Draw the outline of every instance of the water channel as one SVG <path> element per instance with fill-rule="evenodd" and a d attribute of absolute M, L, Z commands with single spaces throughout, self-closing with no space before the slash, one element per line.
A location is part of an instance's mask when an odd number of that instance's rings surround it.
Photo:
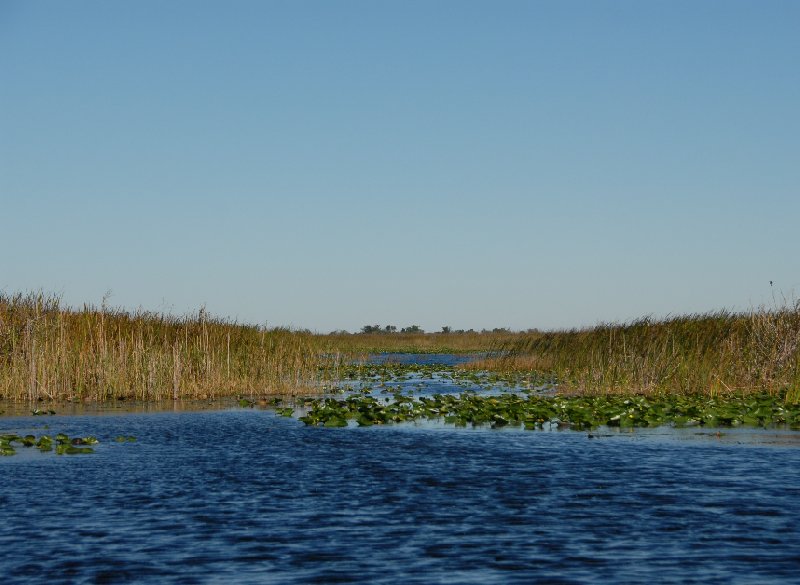
<path fill-rule="evenodd" d="M 280 417 L 267 409 L 228 408 L 200 411 L 0 417 L 0 433 L 95 435 L 101 441 L 92 455 L 62 456 L 20 448 L 16 456 L 0 458 L 0 573 L 3 583 L 643 583 L 796 583 L 800 577 L 800 433 L 773 429 L 731 429 L 719 437 L 711 430 L 661 428 L 596 432 L 463 429 L 427 424 L 336 428 L 306 427 L 295 418 Z M 114 442 L 117 435 L 136 436 L 136 442 Z"/>

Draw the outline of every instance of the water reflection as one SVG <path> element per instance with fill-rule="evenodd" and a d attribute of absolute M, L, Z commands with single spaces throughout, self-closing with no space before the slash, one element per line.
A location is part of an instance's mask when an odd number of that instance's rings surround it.
<path fill-rule="evenodd" d="M 238 401 L 233 397 L 210 400 L 177 400 L 145 401 L 123 400 L 103 402 L 84 401 L 42 401 L 34 403 L 6 401 L 0 401 L 0 416 L 17 417 L 31 415 L 35 409 L 43 413 L 38 417 L 43 421 L 55 416 L 108 415 L 153 413 L 158 412 L 181 412 L 214 411 L 238 407 Z M 52 411 L 53 415 L 47 412 Z"/>

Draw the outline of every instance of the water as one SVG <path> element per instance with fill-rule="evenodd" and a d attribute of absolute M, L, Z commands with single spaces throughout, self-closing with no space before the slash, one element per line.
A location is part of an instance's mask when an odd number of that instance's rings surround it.
<path fill-rule="evenodd" d="M 305 427 L 299 421 L 256 408 L 213 411 L 0 418 L 0 432 L 94 435 L 101 440 L 93 455 L 57 456 L 19 447 L 17 456 L 0 458 L 0 574 L 3 583 L 602 583 L 800 583 L 800 432 L 769 430 L 730 430 L 664 429 L 594 432 L 457 429 L 429 423 L 382 427 L 329 429 Z M 117 435 L 136 435 L 136 443 L 114 443 Z"/>
<path fill-rule="evenodd" d="M 312 428 L 258 409 L 214 412 L 68 417 L 48 420 L 52 430 L 104 438 L 94 455 L 59 457 L 26 450 L 0 461 L 0 571 L 4 583 L 218 583 L 521 583 L 688 582 L 709 583 L 798 582 L 800 565 L 800 448 L 776 442 L 722 442 L 712 434 L 666 433 L 611 434 L 590 440 L 586 433 L 438 429 L 408 426 L 334 429 Z M 1 419 L 2 427 L 24 430 L 42 422 L 32 419 Z M 136 435 L 137 443 L 111 443 L 117 434 Z"/>
<path fill-rule="evenodd" d="M 486 353 L 460 354 L 426 353 L 418 354 L 401 354 L 388 352 L 390 353 L 383 353 L 373 354 L 369 356 L 368 363 L 377 364 L 382 364 L 388 362 L 402 364 L 435 365 L 454 366 L 467 363 L 486 356 Z"/>
<path fill-rule="evenodd" d="M 486 395 L 510 392 L 524 392 L 533 390 L 550 394 L 554 388 L 549 384 L 537 387 L 510 381 L 492 378 L 488 372 L 469 372 L 457 369 L 457 366 L 486 357 L 486 353 L 480 354 L 412 354 L 380 353 L 370 355 L 365 362 L 371 365 L 398 364 L 423 366 L 424 370 L 400 370 L 388 379 L 381 379 L 387 372 L 373 372 L 373 376 L 357 381 L 347 380 L 343 394 L 348 395 L 354 390 L 361 395 L 366 389 L 374 396 L 378 397 L 383 394 L 393 394 L 397 392 L 429 397 L 435 394 L 460 394 L 464 392 L 474 392 Z M 339 397 L 336 393 L 328 397 Z"/>

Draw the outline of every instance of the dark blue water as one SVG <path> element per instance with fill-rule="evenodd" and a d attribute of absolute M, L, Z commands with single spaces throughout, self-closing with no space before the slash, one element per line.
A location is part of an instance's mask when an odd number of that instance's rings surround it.
<path fill-rule="evenodd" d="M 403 426 L 335 429 L 313 428 L 259 409 L 214 412 L 58 417 L 47 418 L 50 434 L 95 435 L 103 441 L 94 455 L 58 456 L 20 448 L 17 456 L 0 458 L 0 573 L 3 583 L 396 583 L 800 583 L 800 452 L 793 435 L 774 432 L 711 434 L 662 430 L 588 437 L 587 433 L 503 431 Z M 29 431 L 41 418 L 0 418 L 0 430 Z M 138 442 L 117 444 L 109 440 L 120 434 L 137 436 Z"/>

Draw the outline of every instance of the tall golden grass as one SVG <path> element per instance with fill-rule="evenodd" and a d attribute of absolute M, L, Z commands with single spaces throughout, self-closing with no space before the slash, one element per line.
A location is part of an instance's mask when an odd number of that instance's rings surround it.
<path fill-rule="evenodd" d="M 204 309 L 186 316 L 89 306 L 76 309 L 63 306 L 59 296 L 35 293 L 8 295 L 0 292 L 0 400 L 147 400 L 215 398 L 238 395 L 257 396 L 317 391 L 323 381 L 335 379 L 342 357 L 380 351 L 447 352 L 490 352 L 498 356 L 475 363 L 469 367 L 535 372 L 557 378 L 561 391 L 585 393 L 654 392 L 719 394 L 767 391 L 800 402 L 800 300 L 773 309 L 759 308 L 741 314 L 725 311 L 660 319 L 645 318 L 623 324 L 604 324 L 581 330 L 523 333 L 505 331 L 453 333 L 390 333 L 314 335 L 308 332 L 244 325 L 207 315 Z"/>
<path fill-rule="evenodd" d="M 335 364 L 320 356 L 310 334 L 281 328 L 270 329 L 240 324 L 209 316 L 204 309 L 192 315 L 180 317 L 142 311 L 131 313 L 123 310 L 85 305 L 82 309 L 66 308 L 58 296 L 32 293 L 11 295 L 0 293 L 0 398 L 15 400 L 97 400 L 123 399 L 146 400 L 214 398 L 239 394 L 253 396 L 291 393 L 316 387 Z"/>
<path fill-rule="evenodd" d="M 717 394 L 758 392 L 765 391 L 775 395 L 785 393 L 789 400 L 800 400 L 800 300 L 774 309 L 760 308 L 742 313 L 723 311 L 661 319 L 645 318 L 622 324 L 603 324 L 583 330 L 555 331 L 532 335 L 506 345 L 502 356 L 473 366 L 499 369 L 535 371 L 555 376 L 562 390 L 585 393 L 640 392 L 662 392 Z"/>

